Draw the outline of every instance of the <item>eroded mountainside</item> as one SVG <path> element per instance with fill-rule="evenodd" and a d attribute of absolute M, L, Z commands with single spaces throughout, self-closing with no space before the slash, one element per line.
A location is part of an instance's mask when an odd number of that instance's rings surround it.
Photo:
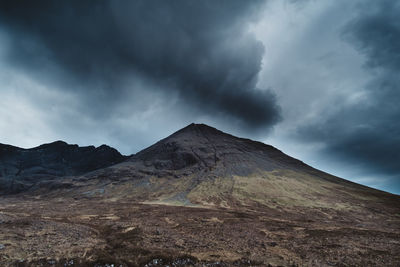
<path fill-rule="evenodd" d="M 81 148 L 58 142 L 27 150 L 4 145 L 0 149 L 0 165 L 2 196 L 0 200 L 0 264 L 8 266 L 151 266 L 398 266 L 400 262 L 400 197 L 351 182 L 317 170 L 269 145 L 233 136 L 203 124 L 192 124 L 132 156 L 126 158 L 107 146 Z"/>

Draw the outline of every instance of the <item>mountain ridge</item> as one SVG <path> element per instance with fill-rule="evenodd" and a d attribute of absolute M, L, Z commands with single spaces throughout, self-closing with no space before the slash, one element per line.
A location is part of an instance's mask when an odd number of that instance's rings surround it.
<path fill-rule="evenodd" d="M 59 180 L 66 176 L 74 176 L 83 174 L 97 169 L 106 167 L 120 162 L 128 157 L 122 155 L 115 149 L 106 145 L 102 145 L 98 147 L 90 146 L 81 147 L 77 145 L 72 145 L 62 141 L 55 141 L 55 142 L 43 144 L 32 148 L 21 148 L 10 145 L 0 144 L 0 193 L 5 194 L 19 193 L 34 188 L 38 184 L 47 180 Z"/>
<path fill-rule="evenodd" d="M 172 205 L 211 206 L 240 207 L 259 205 L 270 207 L 283 207 L 294 210 L 296 206 L 314 206 L 340 209 L 344 207 L 349 209 L 362 205 L 363 199 L 371 199 L 375 201 L 393 203 L 390 194 L 349 181 L 318 170 L 292 157 L 269 145 L 243 138 L 236 137 L 203 124 L 191 124 L 186 127 L 142 150 L 120 163 L 88 173 L 65 182 L 69 186 L 75 187 L 66 193 L 78 199 L 89 195 L 93 197 L 127 199 L 137 202 L 166 204 Z"/>
<path fill-rule="evenodd" d="M 329 174 L 314 168 L 299 160 L 287 155 L 273 146 L 249 139 L 234 136 L 207 125 L 192 123 L 164 138 L 152 145 L 134 154 L 127 156 L 122 155 L 115 149 L 106 145 L 96 146 L 85 146 L 81 147 L 75 144 L 69 144 L 60 140 L 30 148 L 21 148 L 10 145 L 0 144 L 0 190 L 3 194 L 23 192 L 32 189 L 38 189 L 35 184 L 43 184 L 43 180 L 56 180 L 56 188 L 63 187 L 60 182 L 67 187 L 72 186 L 68 179 L 63 179 L 72 176 L 76 180 L 95 179 L 97 175 L 116 181 L 121 179 L 125 180 L 148 177 L 187 177 L 195 174 L 199 177 L 218 177 L 254 175 L 258 173 L 280 170 L 309 173 L 313 176 L 317 175 L 320 179 L 324 179 L 332 183 L 342 184 L 380 191 Z M 55 166 L 51 166 L 51 171 L 47 172 L 42 169 L 22 174 L 15 162 L 11 162 L 11 168 L 4 165 L 6 154 L 9 156 L 17 152 L 28 153 L 42 152 L 53 154 L 49 157 L 53 162 L 58 160 L 62 162 Z M 73 162 L 67 167 L 63 166 L 65 151 L 76 151 L 71 158 L 77 159 L 83 155 L 89 158 L 78 166 Z M 54 168 L 66 169 L 61 172 L 54 172 Z M 29 185 L 24 185 L 24 180 L 27 176 Z M 37 177 L 37 181 L 31 181 L 33 176 Z M 19 164 L 25 160 L 19 158 Z M 11 169 L 15 172 L 10 176 Z M 29 164 L 35 167 L 34 162 Z"/>

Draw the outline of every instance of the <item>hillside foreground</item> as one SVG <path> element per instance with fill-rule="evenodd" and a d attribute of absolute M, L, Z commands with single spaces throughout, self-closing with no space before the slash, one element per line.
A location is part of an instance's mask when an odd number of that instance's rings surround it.
<path fill-rule="evenodd" d="M 133 203 L 129 200 L 119 201 L 96 199 L 77 200 L 59 197 L 52 199 L 28 198 L 1 198 L 0 203 L 0 238 L 1 242 L 0 261 L 1 266 L 104 266 L 129 266 L 337 266 L 398 266 L 400 259 L 400 214 L 389 214 L 384 210 L 375 211 L 374 216 L 367 216 L 360 210 L 326 210 L 322 208 L 303 209 L 294 211 L 256 207 L 237 209 L 214 207 L 190 207 L 154 204 Z"/>

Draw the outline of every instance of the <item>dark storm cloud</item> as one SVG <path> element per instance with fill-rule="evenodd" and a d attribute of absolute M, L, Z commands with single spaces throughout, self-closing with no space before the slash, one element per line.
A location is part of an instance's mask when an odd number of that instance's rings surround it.
<path fill-rule="evenodd" d="M 321 114 L 318 121 L 299 130 L 298 134 L 309 141 L 319 141 L 325 145 L 325 153 L 346 162 L 359 165 L 367 172 L 373 172 L 376 176 L 385 175 L 396 177 L 396 181 L 391 184 L 399 190 L 400 186 L 400 77 L 400 1 L 369 1 L 358 6 L 359 12 L 346 26 L 343 30 L 343 38 L 354 46 L 366 59 L 365 67 L 369 74 L 369 81 L 362 95 L 356 102 L 345 99 L 341 102 L 333 103 L 331 107 L 326 109 L 326 114 Z"/>
<path fill-rule="evenodd" d="M 398 19 L 400 12 L 400 3 L 397 1 L 382 0 L 384 1 L 370 1 L 366 4 L 360 5 L 361 11 L 359 17 L 350 22 L 345 29 L 344 33 L 346 38 L 353 43 L 360 52 L 366 55 L 367 59 L 367 67 L 374 68 L 382 68 L 387 70 L 398 71 L 400 68 L 400 23 Z"/>
<path fill-rule="evenodd" d="M 100 103 L 89 108 L 104 114 L 112 113 L 112 108 L 125 99 L 130 87 L 123 83 L 126 79 L 141 80 L 146 90 L 162 90 L 166 95 L 177 94 L 179 98 L 199 114 L 214 115 L 240 122 L 251 129 L 269 128 L 279 120 L 279 112 L 274 95 L 269 91 L 256 88 L 264 47 L 248 30 L 249 23 L 257 18 L 257 12 L 264 2 L 258 1 L 127 1 L 22 1 L 11 0 L 0 2 L 0 26 L 8 35 L 11 41 L 8 53 L 8 60 L 15 65 L 66 90 L 73 91 L 86 100 L 94 99 Z M 132 105 L 144 104 L 141 95 L 132 94 Z"/>

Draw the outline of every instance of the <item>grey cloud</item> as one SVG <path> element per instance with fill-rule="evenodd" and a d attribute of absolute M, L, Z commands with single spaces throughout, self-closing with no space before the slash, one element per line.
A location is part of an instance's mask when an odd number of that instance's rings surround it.
<path fill-rule="evenodd" d="M 344 37 L 355 45 L 356 48 L 367 57 L 367 66 L 371 68 L 377 68 L 390 69 L 396 71 L 400 69 L 400 23 L 398 19 L 400 12 L 400 3 L 396 1 L 384 0 L 382 1 L 369 1 L 360 5 L 360 14 L 348 24 L 344 31 Z"/>
<path fill-rule="evenodd" d="M 231 120 L 251 129 L 267 129 L 280 120 L 279 110 L 274 94 L 269 90 L 263 90 L 256 88 L 264 47 L 247 29 L 249 23 L 258 19 L 257 12 L 263 5 L 263 1 L 136 1 L 130 2 L 110 1 L 43 1 L 3 1 L 0 5 L 0 27 L 6 31 L 11 41 L 8 53 L 8 61 L 58 88 L 74 92 L 84 101 L 82 106 L 86 106 L 93 101 L 98 104 L 86 108 L 95 116 L 101 114 L 108 117 L 128 98 L 132 106 L 146 104 L 145 96 L 151 91 L 161 91 L 161 97 L 175 96 L 198 114 L 203 114 Z M 130 79 L 141 84 L 134 88 L 129 85 Z"/>
<path fill-rule="evenodd" d="M 369 172 L 377 176 L 388 176 L 395 177 L 392 186 L 400 191 L 400 125 L 398 121 L 400 117 L 400 79 L 398 74 L 400 70 L 400 23 L 398 19 L 400 12 L 400 4 L 395 1 L 369 1 L 358 6 L 358 13 L 346 26 L 343 30 L 343 38 L 352 44 L 359 52 L 365 56 L 365 67 L 368 71 L 370 76 L 365 78 L 370 80 L 364 89 L 363 94 L 357 102 L 344 99 L 339 103 L 332 103 L 332 107 L 327 109 L 325 113 L 320 115 L 313 123 L 299 128 L 297 134 L 304 140 L 323 143 L 325 147 L 323 151 L 325 156 L 329 156 L 344 162 L 361 166 L 365 173 Z"/>

